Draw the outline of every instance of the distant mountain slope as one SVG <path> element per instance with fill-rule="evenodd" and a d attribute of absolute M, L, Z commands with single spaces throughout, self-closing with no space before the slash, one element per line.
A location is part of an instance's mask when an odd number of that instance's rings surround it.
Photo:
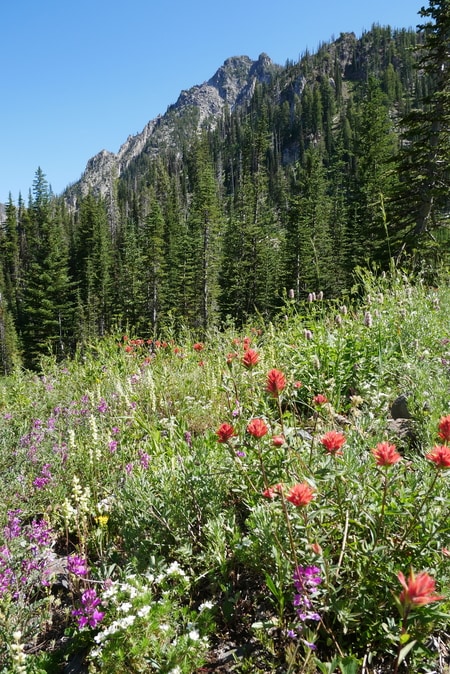
<path fill-rule="evenodd" d="M 156 155 L 164 147 L 178 148 L 185 138 L 196 132 L 206 120 L 210 122 L 222 114 L 226 105 L 230 110 L 251 99 L 256 83 L 268 83 L 275 73 L 281 70 L 281 66 L 276 66 L 264 52 L 257 61 L 253 61 L 247 56 L 237 56 L 229 58 L 208 81 L 181 92 L 176 103 L 170 106 L 164 114 L 148 122 L 141 132 L 128 138 L 116 154 L 106 150 L 102 150 L 88 161 L 85 171 L 79 180 L 65 190 L 65 198 L 70 205 L 76 206 L 77 199 L 91 191 L 95 194 L 103 196 L 110 190 L 112 182 L 121 175 L 131 162 L 143 152 Z"/>

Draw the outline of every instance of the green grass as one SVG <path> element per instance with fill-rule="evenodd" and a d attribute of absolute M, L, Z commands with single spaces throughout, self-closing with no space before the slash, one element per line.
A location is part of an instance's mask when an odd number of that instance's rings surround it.
<path fill-rule="evenodd" d="M 82 653 L 92 672 L 207 672 L 225 643 L 236 654 L 230 668 L 238 672 L 444 672 L 449 604 L 449 470 L 426 457 L 435 446 L 448 446 L 437 434 L 440 420 L 450 414 L 450 290 L 447 282 L 434 289 L 395 272 L 388 279 L 364 273 L 348 302 L 288 302 L 280 319 L 274 324 L 249 326 L 244 330 L 211 331 L 200 347 L 194 335 L 182 330 L 176 341 L 149 343 L 119 336 L 94 343 L 64 365 L 44 358 L 40 375 L 18 370 L 0 382 L 0 640 L 7 645 L 0 653 L 0 672 L 60 672 L 73 653 Z M 397 574 L 411 571 L 428 574 L 424 605 L 408 603 Z M 409 435 L 397 435 L 388 416 L 391 402 L 401 393 L 408 393 Z M 402 459 L 387 468 L 378 466 L 371 450 L 382 443 L 394 444 Z M 267 373 L 274 368 L 285 374 L 286 386 L 275 396 L 266 390 Z M 300 507 L 290 501 L 291 487 L 305 483 L 314 493 L 311 501 Z M 346 437 L 340 453 L 327 452 L 320 439 L 331 430 Z M 294 571 L 314 567 L 321 582 L 294 586 Z M 258 439 L 246 430 L 253 418 L 263 419 L 268 432 Z M 235 435 L 221 443 L 216 432 L 223 422 L 232 425 Z M 66 570 L 75 555 L 87 567 L 81 576 Z M 256 363 L 247 369 L 241 361 L 248 346 L 257 353 Z M 275 447 L 272 437 L 283 435 L 285 443 Z M 328 402 L 313 402 L 320 393 Z"/>

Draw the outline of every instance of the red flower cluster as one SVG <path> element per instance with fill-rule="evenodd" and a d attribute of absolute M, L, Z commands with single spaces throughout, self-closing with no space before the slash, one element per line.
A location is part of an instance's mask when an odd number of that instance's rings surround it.
<path fill-rule="evenodd" d="M 246 349 L 243 357 L 242 358 L 242 364 L 248 369 L 250 369 L 256 365 L 259 361 L 259 354 L 253 349 L 250 348 Z"/>
<path fill-rule="evenodd" d="M 320 440 L 320 442 L 330 454 L 337 455 L 342 455 L 341 448 L 346 441 L 345 436 L 341 433 L 333 430 L 324 434 L 324 435 Z"/>
<path fill-rule="evenodd" d="M 402 459 L 401 455 L 396 451 L 396 446 L 387 442 L 382 442 L 372 449 L 372 453 L 376 460 L 377 465 L 384 467 L 393 465 Z"/>
<path fill-rule="evenodd" d="M 439 431 L 438 436 L 445 442 L 450 442 L 450 415 L 446 415 L 440 419 L 438 427 Z"/>
<path fill-rule="evenodd" d="M 268 372 L 267 376 L 266 391 L 270 393 L 275 397 L 278 397 L 279 393 L 286 387 L 286 379 L 284 373 L 277 369 L 272 369 Z"/>
<path fill-rule="evenodd" d="M 263 491 L 263 496 L 267 498 L 273 499 L 276 495 L 281 493 L 284 486 L 280 483 L 278 483 L 274 485 L 270 487 L 269 487 Z"/>
<path fill-rule="evenodd" d="M 216 434 L 218 437 L 218 441 L 225 444 L 229 440 L 236 435 L 234 427 L 227 423 L 223 423 L 216 432 Z"/>
<path fill-rule="evenodd" d="M 450 447 L 446 445 L 442 445 L 440 446 L 435 446 L 432 451 L 426 454 L 426 458 L 433 462 L 437 468 L 444 469 L 450 468 Z"/>
<path fill-rule="evenodd" d="M 285 437 L 282 435 L 276 435 L 272 437 L 272 443 L 275 447 L 279 447 L 283 446 L 284 443 L 285 445 Z"/>
<path fill-rule="evenodd" d="M 192 348 L 196 351 L 199 352 L 203 350 L 204 348 L 204 344 L 200 342 L 196 342 L 198 343 L 194 343 Z"/>
<path fill-rule="evenodd" d="M 266 424 L 263 419 L 259 418 L 253 418 L 249 423 L 247 427 L 247 432 L 251 435 L 256 438 L 260 438 L 268 433 L 268 428 Z"/>
<path fill-rule="evenodd" d="M 245 337 L 244 337 L 242 341 L 243 349 L 246 350 L 250 347 L 251 342 L 251 338 L 247 336 Z"/>
<path fill-rule="evenodd" d="M 314 496 L 314 490 L 305 482 L 301 483 L 298 483 L 294 485 L 286 496 L 286 500 L 287 500 L 297 507 L 305 506 L 310 503 Z"/>
<path fill-rule="evenodd" d="M 416 606 L 423 605 L 444 599 L 444 596 L 437 595 L 435 592 L 435 581 L 428 573 L 422 572 L 415 575 L 411 569 L 408 581 L 402 572 L 397 573 L 398 578 L 404 589 L 402 591 L 399 596 L 399 601 L 405 611 Z"/>
<path fill-rule="evenodd" d="M 318 394 L 313 397 L 313 403 L 316 405 L 322 405 L 328 402 L 328 400 L 326 396 L 322 394 Z"/>

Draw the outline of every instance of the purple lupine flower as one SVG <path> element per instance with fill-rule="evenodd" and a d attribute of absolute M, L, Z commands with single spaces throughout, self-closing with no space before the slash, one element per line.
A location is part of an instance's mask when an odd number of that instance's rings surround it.
<path fill-rule="evenodd" d="M 67 566 L 68 572 L 73 574 L 77 576 L 86 576 L 89 570 L 86 560 L 82 557 L 77 555 L 69 555 L 67 558 Z"/>
<path fill-rule="evenodd" d="M 56 418 L 54 417 L 49 417 L 47 421 L 47 426 L 48 430 L 54 430 L 55 428 L 56 422 Z"/>
<path fill-rule="evenodd" d="M 105 413 L 108 409 L 108 405 L 106 401 L 102 398 L 100 401 L 100 402 L 97 407 L 97 410 L 101 413 Z"/>
<path fill-rule="evenodd" d="M 118 443 L 118 441 L 116 440 L 110 440 L 108 444 L 109 450 L 111 454 L 115 453 L 117 449 Z"/>
<path fill-rule="evenodd" d="M 145 470 L 147 470 L 149 466 L 150 457 L 149 454 L 142 450 L 139 450 L 139 458 L 141 467 Z"/>
<path fill-rule="evenodd" d="M 52 476 L 50 471 L 51 465 L 47 463 L 42 467 L 41 471 L 41 475 L 36 478 L 33 482 L 33 486 L 35 486 L 37 490 L 44 489 L 51 480 Z"/>
<path fill-rule="evenodd" d="M 21 523 L 20 518 L 17 516 L 22 512 L 21 509 L 7 511 L 8 519 L 7 525 L 4 528 L 4 536 L 6 540 L 10 540 L 19 536 L 21 532 Z"/>
<path fill-rule="evenodd" d="M 4 569 L 0 569 L 0 597 L 6 594 L 15 584 L 15 575 L 12 569 L 8 567 Z"/>
<path fill-rule="evenodd" d="M 78 609 L 72 611 L 72 615 L 78 618 L 78 625 L 79 629 L 89 626 L 95 628 L 99 622 L 103 619 L 104 613 L 98 610 L 97 608 L 101 602 L 100 598 L 97 596 L 96 591 L 94 588 L 88 589 L 83 593 L 81 598 L 82 608 Z"/>
<path fill-rule="evenodd" d="M 319 568 L 315 566 L 309 566 L 305 567 L 297 567 L 294 572 L 293 577 L 294 585 L 296 592 L 293 599 L 293 604 L 296 610 L 298 619 L 303 623 L 307 620 L 320 621 L 321 618 L 318 612 L 313 609 L 313 604 L 311 598 L 317 594 L 318 590 L 318 586 L 322 581 Z"/>
<path fill-rule="evenodd" d="M 314 651 L 317 650 L 317 646 L 312 642 L 309 642 L 305 640 L 302 640 L 305 645 L 309 648 Z"/>
<path fill-rule="evenodd" d="M 50 545 L 52 542 L 54 533 L 51 527 L 45 519 L 40 519 L 39 521 L 33 520 L 27 532 L 27 536 L 30 542 L 35 543 L 41 547 Z"/>

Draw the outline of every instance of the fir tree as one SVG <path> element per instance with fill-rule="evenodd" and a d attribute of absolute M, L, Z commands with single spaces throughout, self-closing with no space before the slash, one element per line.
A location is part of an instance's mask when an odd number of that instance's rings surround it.
<path fill-rule="evenodd" d="M 51 194 L 44 173 L 38 168 L 33 186 L 33 197 L 30 207 L 34 249 L 31 263 L 25 275 L 24 284 L 21 333 L 24 350 L 24 359 L 27 365 L 35 366 L 38 362 L 40 354 L 48 350 L 60 356 L 68 355 L 73 342 L 72 320 L 73 316 L 73 305 L 71 297 L 72 285 L 69 275 L 68 258 L 68 247 L 66 225 L 63 211 L 52 206 Z"/>
<path fill-rule="evenodd" d="M 420 108 L 414 109 L 402 120 L 405 127 L 400 166 L 403 187 L 401 217 L 402 224 L 410 233 L 409 246 L 423 245 L 426 237 L 439 245 L 439 233 L 436 239 L 436 230 L 441 229 L 443 251 L 448 245 L 449 237 L 450 144 L 450 2 L 446 0 L 429 0 L 429 6 L 420 10 L 419 14 L 426 21 L 418 28 L 423 32 L 424 40 L 419 49 L 420 57 L 417 66 L 428 79 L 431 89 L 423 95 Z"/>

